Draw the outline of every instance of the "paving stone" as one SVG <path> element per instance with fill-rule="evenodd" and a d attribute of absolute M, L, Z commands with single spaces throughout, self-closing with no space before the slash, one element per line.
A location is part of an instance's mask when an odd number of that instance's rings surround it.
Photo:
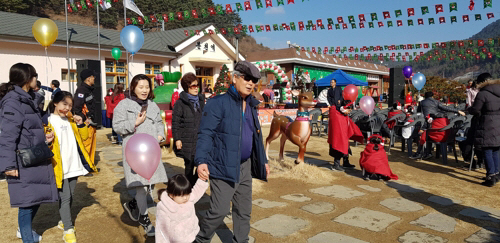
<path fill-rule="evenodd" d="M 303 219 L 286 215 L 276 214 L 264 219 L 263 219 L 251 224 L 251 227 L 259 231 L 270 234 L 274 237 L 285 237 L 298 231 L 308 226 L 309 222 Z"/>
<path fill-rule="evenodd" d="M 448 242 L 448 239 L 447 239 L 427 233 L 415 231 L 409 231 L 399 237 L 398 239 L 400 243 L 444 243 Z"/>
<path fill-rule="evenodd" d="M 386 207 L 392 210 L 403 212 L 413 212 L 422 210 L 424 208 L 419 204 L 414 202 L 403 198 L 390 198 L 384 200 L 380 202 L 381 205 Z"/>
<path fill-rule="evenodd" d="M 288 204 L 281 202 L 271 201 L 264 199 L 255 199 L 257 200 L 253 200 L 252 203 L 253 204 L 260 207 L 265 208 L 270 208 L 286 206 Z"/>
<path fill-rule="evenodd" d="M 450 233 L 454 232 L 456 223 L 455 219 L 449 216 L 439 213 L 431 213 L 411 222 L 410 223 L 410 224 L 430 229 L 441 232 Z"/>
<path fill-rule="evenodd" d="M 122 167 L 118 167 L 116 168 L 112 168 L 112 171 L 116 173 L 123 173 L 124 172 L 124 168 Z"/>
<path fill-rule="evenodd" d="M 480 230 L 469 237 L 470 238 L 465 239 L 465 242 L 472 243 L 485 243 L 500 242 L 500 229 L 496 228 L 487 227 Z"/>
<path fill-rule="evenodd" d="M 308 204 L 304 206 L 301 207 L 302 210 L 315 214 L 321 214 L 330 212 L 334 210 L 335 208 L 336 207 L 332 204 L 327 202 L 316 202 L 314 203 Z"/>
<path fill-rule="evenodd" d="M 444 206 L 449 206 L 455 204 L 459 204 L 463 202 L 460 200 L 452 199 L 444 197 L 438 196 L 432 196 L 427 199 L 427 200 Z"/>
<path fill-rule="evenodd" d="M 386 185 L 395 189 L 399 191 L 411 193 L 417 193 L 424 192 L 424 190 L 419 188 L 413 187 L 412 186 L 400 183 L 398 182 L 390 181 L 386 183 Z"/>
<path fill-rule="evenodd" d="M 124 175 L 121 173 L 117 173 L 116 172 L 115 177 L 120 179 L 124 178 Z"/>
<path fill-rule="evenodd" d="M 336 222 L 348 225 L 362 228 L 377 232 L 380 232 L 384 230 L 392 223 L 400 220 L 400 218 L 386 213 L 380 212 L 358 207 L 355 207 L 343 214 L 332 220 Z"/>
<path fill-rule="evenodd" d="M 231 230 L 226 228 L 222 229 L 217 229 L 211 241 L 211 243 L 232 243 L 233 234 Z M 255 239 L 251 236 L 249 236 L 249 243 L 254 243 L 255 241 Z"/>
<path fill-rule="evenodd" d="M 480 207 L 472 208 L 467 208 L 461 211 L 460 210 L 460 214 L 465 216 L 472 217 L 478 219 L 491 221 L 496 223 L 500 222 L 500 210 L 488 207 L 489 206 L 478 206 Z"/>
<path fill-rule="evenodd" d="M 342 186 L 336 185 L 332 185 L 334 186 L 319 187 L 321 188 L 311 189 L 309 190 L 310 192 L 326 196 L 330 196 L 341 199 L 348 199 L 365 195 L 365 193 Z"/>
<path fill-rule="evenodd" d="M 348 236 L 332 232 L 322 232 L 308 239 L 307 243 L 326 243 L 324 242 L 333 243 L 367 243 L 369 242 L 364 241 Z"/>
<path fill-rule="evenodd" d="M 124 159 L 123 158 L 121 154 L 118 154 L 110 152 L 102 152 L 103 159 L 109 161 L 120 160 Z"/>
<path fill-rule="evenodd" d="M 379 192 L 382 190 L 379 188 L 377 188 L 366 185 L 357 185 L 357 187 L 361 188 L 368 191 L 375 192 Z"/>
<path fill-rule="evenodd" d="M 292 201 L 299 202 L 304 202 L 309 201 L 312 199 L 302 194 L 289 194 L 287 195 L 281 196 L 280 198 Z"/>
<path fill-rule="evenodd" d="M 117 162 L 106 162 L 107 165 L 112 166 L 119 166 Z"/>

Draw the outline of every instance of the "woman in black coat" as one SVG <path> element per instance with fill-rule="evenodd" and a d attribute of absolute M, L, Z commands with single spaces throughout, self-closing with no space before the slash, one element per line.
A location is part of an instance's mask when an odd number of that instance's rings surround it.
<path fill-rule="evenodd" d="M 174 104 L 172 123 L 172 133 L 175 143 L 174 150 L 177 156 L 183 158 L 185 163 L 185 174 L 193 186 L 197 179 L 197 173 L 194 173 L 194 158 L 195 154 L 197 137 L 202 113 L 205 103 L 205 99 L 203 95 L 199 93 L 199 83 L 196 77 L 193 73 L 186 73 L 181 80 L 181 85 L 184 91 L 180 93 L 179 100 Z"/>
<path fill-rule="evenodd" d="M 500 159 L 499 155 L 500 143 L 500 80 L 486 79 L 484 82 L 478 83 L 477 87 L 480 90 L 475 99 L 473 106 L 469 108 L 469 113 L 478 116 L 478 122 L 475 133 L 475 146 L 482 149 L 487 171 L 486 180 L 482 184 L 490 187 L 496 184 L 499 179 L 499 173 Z"/>
<path fill-rule="evenodd" d="M 9 77 L 9 82 L 0 84 L 0 173 L 4 172 L 7 177 L 8 189 L 11 207 L 18 207 L 18 222 L 20 230 L 18 232 L 24 243 L 39 242 L 42 237 L 32 230 L 32 221 L 41 203 L 50 203 L 58 201 L 58 194 L 54 176 L 54 171 L 49 160 L 45 163 L 30 167 L 23 167 L 15 150 L 26 149 L 42 144 L 50 144 L 54 138 L 54 133 L 45 134 L 39 109 L 33 102 L 35 95 L 33 90 L 36 86 L 37 74 L 33 66 L 23 63 L 17 63 L 10 68 Z"/>

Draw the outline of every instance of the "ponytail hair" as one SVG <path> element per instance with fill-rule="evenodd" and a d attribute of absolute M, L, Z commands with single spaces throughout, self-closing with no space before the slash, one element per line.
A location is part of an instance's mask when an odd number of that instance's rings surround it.
<path fill-rule="evenodd" d="M 23 86 L 32 81 L 33 78 L 38 76 L 35 69 L 32 65 L 25 63 L 18 63 L 13 65 L 10 69 L 9 74 L 9 83 L 4 83 L 0 85 L 0 100 L 9 92 L 13 90 L 15 86 L 23 87 Z"/>
<path fill-rule="evenodd" d="M 48 108 L 50 113 L 54 113 L 55 109 L 55 104 L 59 103 L 59 102 L 63 101 L 67 98 L 71 98 L 69 99 L 73 100 L 73 97 L 71 93 L 66 91 L 58 91 L 54 96 L 53 100 L 49 102 Z"/>

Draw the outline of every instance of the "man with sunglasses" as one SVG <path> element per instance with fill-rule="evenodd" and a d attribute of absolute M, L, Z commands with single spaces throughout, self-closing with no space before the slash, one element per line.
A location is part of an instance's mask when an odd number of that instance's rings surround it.
<path fill-rule="evenodd" d="M 196 150 L 195 161 L 198 167 L 198 177 L 203 180 L 210 180 L 211 195 L 210 202 L 210 208 L 200 221 L 200 229 L 195 242 L 210 242 L 214 233 L 230 210 L 230 202 L 232 202 L 233 238 L 234 243 L 249 242 L 250 218 L 252 203 L 252 177 L 266 181 L 269 170 L 265 153 L 261 129 L 258 119 L 257 108 L 258 102 L 251 94 L 261 77 L 259 70 L 251 63 L 243 61 L 237 63 L 234 68 L 232 85 L 225 94 L 209 99 L 204 109 L 200 126 Z"/>

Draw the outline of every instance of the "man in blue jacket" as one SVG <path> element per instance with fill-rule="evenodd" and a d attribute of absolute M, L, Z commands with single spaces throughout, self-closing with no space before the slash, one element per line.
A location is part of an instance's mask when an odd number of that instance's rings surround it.
<path fill-rule="evenodd" d="M 234 243 L 248 242 L 248 236 L 250 229 L 250 217 L 252 206 L 252 177 L 266 181 L 269 170 L 264 148 L 261 128 L 258 120 L 257 109 L 258 101 L 250 95 L 261 76 L 259 70 L 251 63 L 243 61 L 236 64 L 233 74 L 233 83 L 226 93 L 210 99 L 205 106 L 201 121 L 196 150 L 195 161 L 198 167 L 198 175 L 200 179 L 205 180 L 210 179 L 211 194 L 210 199 L 210 208 L 200 221 L 200 229 L 195 242 L 210 242 L 214 233 L 230 210 L 230 201 L 233 205 L 232 212 Z"/>

